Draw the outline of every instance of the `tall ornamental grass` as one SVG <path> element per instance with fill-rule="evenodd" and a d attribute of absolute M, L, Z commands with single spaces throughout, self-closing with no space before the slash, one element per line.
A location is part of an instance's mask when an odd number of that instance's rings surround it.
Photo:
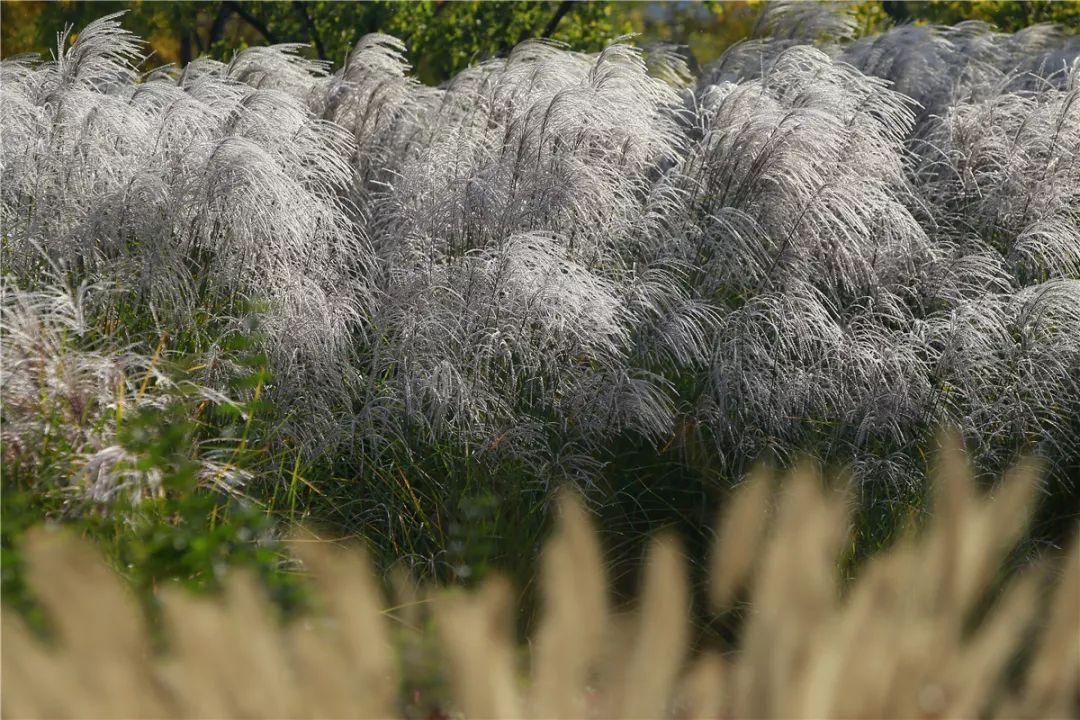
<path fill-rule="evenodd" d="M 200 58 L 186 67 L 140 71 L 143 46 L 111 15 L 88 25 L 73 42 L 62 32 L 53 58 L 11 57 L 0 66 L 0 163 L 5 356 L 27 359 L 42 352 L 24 314 L 72 288 L 98 288 L 85 327 L 118 332 L 108 351 L 88 337 L 89 384 L 114 386 L 147 357 L 222 356 L 228 338 L 255 335 L 270 378 L 256 390 L 270 415 L 250 442 L 287 466 L 316 468 L 311 486 L 346 523 L 419 536 L 446 525 L 445 508 L 489 487 L 505 508 L 526 496 L 531 507 L 566 480 L 601 502 L 631 469 L 643 495 L 697 482 L 705 490 L 739 479 L 758 456 L 784 464 L 806 452 L 853 472 L 866 503 L 912 501 L 936 427 L 957 426 L 983 473 L 996 474 L 1025 452 L 1041 456 L 1061 489 L 1080 467 L 1080 94 L 1076 40 L 1048 26 L 1002 35 L 983 25 L 899 27 L 861 39 L 840 6 L 768 5 L 754 35 L 696 75 L 671 46 L 644 51 L 621 41 L 592 56 L 543 41 L 526 41 L 432 89 L 413 79 L 402 42 L 384 35 L 367 35 L 338 70 L 301 57 L 293 45 L 245 48 L 225 63 Z M 22 378 L 3 411 L 5 437 L 14 449 L 33 448 L 36 406 L 22 398 L 31 381 Z M 230 366 L 211 360 L 198 380 L 208 393 L 229 394 Z M 396 510 L 403 501 L 418 510 L 411 521 Z M 444 548 L 419 552 L 436 565 Z"/>

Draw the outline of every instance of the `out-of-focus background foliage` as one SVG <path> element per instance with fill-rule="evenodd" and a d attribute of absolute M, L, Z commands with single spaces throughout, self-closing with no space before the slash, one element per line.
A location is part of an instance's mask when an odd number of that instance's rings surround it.
<path fill-rule="evenodd" d="M 307 54 L 339 66 L 359 38 L 370 32 L 381 31 L 405 40 L 418 77 L 429 84 L 440 83 L 474 62 L 505 53 L 516 43 L 529 37 L 548 37 L 584 51 L 597 51 L 614 38 L 634 31 L 642 43 L 663 41 L 687 46 L 697 63 L 712 61 L 729 46 L 749 35 L 759 14 L 761 0 L 691 2 L 449 2 L 442 0 L 411 2 L 326 2 L 274 1 L 262 2 L 93 2 L 66 0 L 59 2 L 2 2 L 2 56 L 31 52 L 47 54 L 56 46 L 56 29 L 71 23 L 76 29 L 109 12 L 129 9 L 123 25 L 149 42 L 154 53 L 146 67 L 169 63 L 183 64 L 203 54 L 222 60 L 246 46 L 279 43 L 305 43 Z M 908 2 L 867 0 L 853 3 L 862 33 L 874 33 L 898 22 L 954 24 L 966 20 L 986 21 L 1003 31 L 1012 31 L 1037 23 L 1054 22 L 1071 32 L 1080 31 L 1080 3 L 1037 0 L 1026 2 L 995 0 L 968 2 L 935 0 Z"/>

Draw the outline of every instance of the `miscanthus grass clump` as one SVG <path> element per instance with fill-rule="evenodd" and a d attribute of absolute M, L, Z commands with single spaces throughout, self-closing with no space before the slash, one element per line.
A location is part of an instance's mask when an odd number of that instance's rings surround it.
<path fill-rule="evenodd" d="M 805 452 L 852 471 L 865 503 L 917 501 L 927 445 L 942 423 L 958 427 L 981 472 L 998 472 L 1023 452 L 1041 455 L 1059 488 L 1080 464 L 1080 94 L 1076 40 L 1046 26 L 1003 35 L 986 26 L 898 27 L 865 39 L 837 7 L 769 5 L 753 37 L 695 75 L 670 46 L 643 51 L 621 41 L 592 56 L 542 41 L 527 41 L 433 89 L 412 79 L 403 43 L 386 35 L 365 36 L 338 70 L 304 58 L 290 45 L 244 49 L 226 63 L 209 60 L 141 72 L 143 45 L 111 15 L 59 40 L 54 58 L 11 57 L 0 68 L 5 363 L 14 362 L 3 410 L 5 453 L 33 452 L 46 398 L 118 415 L 120 403 L 153 401 L 170 386 L 154 359 L 199 358 L 197 384 L 218 406 L 226 396 L 258 407 L 261 420 L 241 441 L 267 458 L 261 486 L 303 485 L 332 521 L 380 535 L 394 551 L 435 568 L 451 568 L 450 536 L 479 501 L 506 511 L 493 534 L 524 526 L 559 482 L 569 481 L 601 505 L 618 496 L 635 505 L 695 486 L 704 496 L 743 475 L 752 457 L 786 463 Z M 102 422 L 74 470 L 100 478 L 87 489 L 142 486 L 110 474 L 111 424 Z M 265 379 L 237 390 L 229 342 L 247 336 L 265 361 Z M 70 361 L 57 366 L 67 336 L 83 338 Z M 74 293 L 95 297 L 89 315 L 65 299 Z M 230 487 L 252 483 L 233 472 Z"/>
<path fill-rule="evenodd" d="M 6 480 L 16 485 L 49 478 L 59 482 L 37 485 L 37 489 L 60 499 L 67 515 L 78 514 L 90 506 L 125 506 L 165 494 L 161 467 L 140 462 L 137 433 L 144 417 L 181 408 L 223 407 L 242 413 L 241 406 L 227 395 L 198 382 L 198 374 L 174 372 L 161 357 L 161 343 L 149 357 L 122 343 L 122 336 L 91 327 L 95 304 L 110 293 L 102 287 L 47 285 L 40 290 L 25 290 L 12 286 L 4 278 L 0 346 L 3 358 L 3 459 Z M 227 459 L 231 448 L 220 440 L 196 444 L 192 449 L 198 480 L 206 487 L 227 493 L 244 487 L 251 474 Z"/>
<path fill-rule="evenodd" d="M 671 536 L 656 537 L 649 546 L 637 602 L 631 610 L 616 610 L 608 594 L 602 551 L 588 514 L 572 492 L 560 497 L 557 528 L 542 554 L 540 616 L 527 647 L 518 649 L 514 638 L 515 596 L 506 579 L 492 578 L 476 591 L 421 589 L 402 579 L 388 601 L 362 553 L 342 551 L 331 543 L 298 538 L 295 547 L 314 576 L 321 602 L 319 614 L 281 626 L 250 576 L 232 576 L 223 597 L 196 599 L 172 587 L 160 593 L 167 632 L 163 649 L 150 642 L 124 589 L 88 548 L 61 534 L 36 531 L 27 549 L 33 584 L 54 622 L 52 642 L 46 646 L 4 608 L 4 714 L 13 717 L 447 717 L 491 718 L 944 717 L 1047 718 L 1075 715 L 1080 674 L 1080 572 L 1075 543 L 1065 557 L 1001 571 L 1003 562 L 1028 523 L 1039 477 L 1033 465 L 1019 467 L 985 496 L 978 491 L 955 447 L 944 452 L 927 521 L 910 525 L 892 548 L 869 561 L 850 582 L 836 577 L 837 559 L 846 541 L 852 494 L 827 488 L 812 470 L 796 470 L 777 491 L 769 474 L 757 473 L 737 489 L 721 522 L 711 562 L 710 585 L 713 612 L 741 615 L 739 633 L 724 646 L 697 643 L 688 613 L 687 571 L 678 542 Z"/>

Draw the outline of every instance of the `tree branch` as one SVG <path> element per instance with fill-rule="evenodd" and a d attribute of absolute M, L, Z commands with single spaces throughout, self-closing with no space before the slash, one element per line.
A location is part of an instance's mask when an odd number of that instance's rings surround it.
<path fill-rule="evenodd" d="M 190 34 L 185 31 L 180 32 L 179 55 L 179 62 L 181 69 L 186 68 L 192 59 L 192 51 Z"/>
<path fill-rule="evenodd" d="M 575 3 L 574 0 L 566 0 L 559 3 L 554 15 L 545 26 L 538 37 L 547 38 L 553 34 L 562 18 L 566 15 Z M 530 30 L 526 29 L 517 40 L 516 45 L 535 36 Z M 500 48 L 500 53 L 505 53 L 511 49 L 507 41 L 505 39 Z"/>
<path fill-rule="evenodd" d="M 293 6 L 302 18 L 310 38 L 311 38 L 320 59 L 324 61 L 328 59 L 319 34 L 313 21 L 307 12 L 304 2 L 300 0 L 293 0 Z"/>
<path fill-rule="evenodd" d="M 881 4 L 884 11 L 893 21 L 896 24 L 901 24 L 910 20 L 910 14 L 904 3 L 896 0 L 882 0 Z"/>
<path fill-rule="evenodd" d="M 231 11 L 236 13 L 240 17 L 263 36 L 269 44 L 276 44 L 277 40 L 266 25 L 261 21 L 246 11 L 240 3 L 231 0 L 225 3 Z"/>
<path fill-rule="evenodd" d="M 212 47 L 214 43 L 220 40 L 223 36 L 225 23 L 233 12 L 233 10 L 228 3 L 223 3 L 219 8 L 218 12 L 208 32 L 208 37 L 207 48 Z"/>
<path fill-rule="evenodd" d="M 545 27 L 540 36 L 544 38 L 548 38 L 554 33 L 563 17 L 570 11 L 575 4 L 574 0 L 565 0 L 559 4 L 554 15 Z"/>

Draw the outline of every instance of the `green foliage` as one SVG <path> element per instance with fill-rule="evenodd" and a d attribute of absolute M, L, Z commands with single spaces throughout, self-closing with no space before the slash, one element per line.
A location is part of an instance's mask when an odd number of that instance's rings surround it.
<path fill-rule="evenodd" d="M 615 3 L 474 1 L 464 2 L 397 2 L 380 0 L 369 2 L 132 2 L 72 2 L 16 4 L 4 1 L 4 56 L 30 51 L 47 53 L 55 44 L 55 30 L 69 23 L 78 28 L 105 14 L 127 9 L 124 26 L 148 40 L 155 53 L 148 66 L 174 61 L 183 64 L 201 54 L 227 61 L 233 53 L 250 45 L 299 42 L 308 44 L 305 54 L 340 65 L 362 35 L 378 31 L 405 39 L 418 79 L 432 84 L 444 81 L 472 63 L 505 53 L 522 39 L 543 36 L 566 43 L 581 51 L 598 51 L 616 37 L 631 31 L 627 19 L 621 17 Z"/>
<path fill-rule="evenodd" d="M 1023 2 L 1004 0 L 983 0 L 976 2 L 968 2 L 957 0 L 920 0 L 911 2 L 881 3 L 894 20 L 950 25 L 969 20 L 987 22 L 1003 32 L 1013 32 L 1038 23 L 1055 23 L 1068 32 L 1075 33 L 1080 32 L 1080 3 L 1051 0 L 1030 0 Z"/>
<path fill-rule="evenodd" d="M 686 45 L 697 62 L 703 64 L 716 60 L 727 48 L 751 36 L 759 16 L 766 3 L 762 0 L 708 0 L 704 2 L 649 2 L 635 1 L 618 3 L 616 15 L 641 36 L 641 43 L 663 42 Z M 1053 23 L 1072 33 L 1080 31 L 1080 3 L 1051 0 L 1034 0 L 1026 3 L 1013 0 L 940 0 L 892 2 L 879 0 L 859 0 L 846 3 L 848 13 L 855 19 L 857 35 L 864 36 L 881 32 L 898 23 L 935 24 L 951 25 L 970 20 L 988 22 L 1004 32 L 1012 32 L 1037 23 Z"/>
<path fill-rule="evenodd" d="M 760 0 L 732 2 L 627 2 L 619 4 L 619 11 L 634 31 L 640 33 L 642 43 L 663 42 L 687 46 L 696 61 L 702 64 L 715 60 L 731 45 L 749 36 L 761 8 Z"/>
<path fill-rule="evenodd" d="M 660 3 L 639 1 L 622 3 L 496 2 L 311 2 L 90 2 L 71 0 L 50 3 L 3 1 L 3 56 L 26 52 L 48 52 L 55 47 L 55 29 L 69 23 L 78 28 L 111 11 L 130 10 L 124 26 L 150 40 L 156 54 L 149 63 L 182 62 L 204 53 L 223 60 L 242 47 L 270 42 L 301 42 L 311 44 L 309 54 L 339 65 L 360 36 L 377 30 L 406 39 L 420 78 L 430 83 L 445 80 L 472 62 L 503 53 L 521 39 L 547 34 L 580 50 L 597 50 L 616 36 L 633 31 L 647 39 L 687 44 L 699 61 L 708 62 L 733 43 L 748 36 L 763 3 L 759 0 Z M 879 31 L 892 22 L 908 21 L 953 24 L 966 20 L 982 20 L 1009 32 L 1037 23 L 1052 22 L 1074 32 L 1080 29 L 1080 7 L 1076 3 L 1036 0 L 1021 3 L 1014 0 L 884 2 L 873 0 L 851 3 L 862 34 Z"/>
<path fill-rule="evenodd" d="M 702 2 L 602 2 L 418 1 L 373 0 L 369 2 L 285 1 L 219 2 L 92 2 L 69 0 L 48 3 L 3 1 L 3 56 L 26 52 L 55 53 L 55 31 L 68 23 L 78 28 L 105 14 L 128 9 L 123 25 L 149 42 L 153 52 L 147 67 L 169 62 L 184 64 L 200 54 L 227 61 L 234 52 L 252 45 L 297 42 L 309 45 L 304 54 L 340 66 L 358 39 L 369 32 L 382 32 L 405 39 L 418 78 L 430 84 L 442 83 L 470 64 L 506 53 L 517 41 L 545 35 L 581 51 L 598 51 L 617 36 L 640 32 L 641 42 L 667 42 L 686 45 L 697 61 L 703 64 L 717 58 L 727 47 L 750 36 L 764 3 L 760 0 L 730 0 Z M 860 34 L 872 34 L 898 22 L 953 24 L 967 20 L 981 20 L 1009 33 L 1036 23 L 1057 23 L 1069 32 L 1080 32 L 1080 4 L 1047 0 L 982 0 L 975 2 L 940 0 L 897 2 L 866 0 L 849 4 Z"/>
<path fill-rule="evenodd" d="M 177 398 L 162 407 L 145 406 L 124 416 L 116 428 L 114 441 L 123 452 L 121 460 L 103 472 L 157 479 L 152 492 L 124 491 L 105 504 L 88 497 L 80 489 L 86 457 L 67 442 L 44 443 L 35 462 L 27 462 L 9 447 L 0 472 L 2 507 L 0 522 L 0 578 L 5 601 L 22 611 L 39 630 L 44 620 L 25 584 L 20 542 L 29 528 L 42 523 L 66 526 L 99 544 L 114 567 L 126 576 L 149 612 L 155 612 L 155 592 L 165 584 L 175 582 L 199 591 L 217 590 L 227 567 L 251 567 L 282 609 L 291 610 L 305 604 L 305 588 L 299 576 L 288 569 L 289 559 L 280 540 L 280 525 L 260 502 L 228 489 L 224 476 L 242 473 L 269 476 L 265 443 L 253 439 L 264 434 L 270 410 L 259 391 L 269 380 L 263 356 L 251 351 L 250 339 L 239 337 L 229 342 L 238 366 L 248 368 L 229 383 L 237 394 L 247 393 L 248 401 L 211 404 L 194 393 L 195 384 L 181 382 Z M 169 370 L 177 377 L 185 374 L 180 367 L 201 367 L 195 358 L 185 357 L 169 363 Z M 60 428 L 46 428 L 43 438 L 64 438 Z M 62 423 L 65 418 L 53 412 L 47 422 Z"/>

